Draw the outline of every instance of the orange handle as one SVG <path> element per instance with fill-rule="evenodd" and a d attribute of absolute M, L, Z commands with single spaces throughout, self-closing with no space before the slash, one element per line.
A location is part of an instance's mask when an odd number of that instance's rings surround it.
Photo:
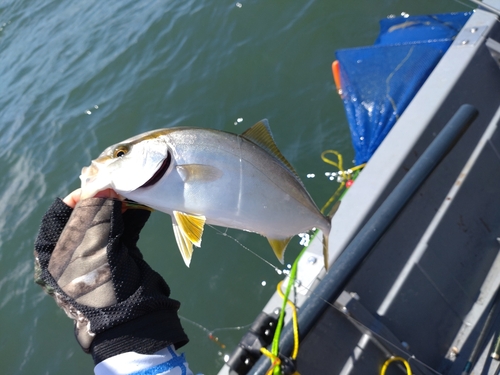
<path fill-rule="evenodd" d="M 340 75 L 340 65 L 338 61 L 336 59 L 332 64 L 332 68 L 333 78 L 339 95 L 342 95 L 342 91 Z"/>

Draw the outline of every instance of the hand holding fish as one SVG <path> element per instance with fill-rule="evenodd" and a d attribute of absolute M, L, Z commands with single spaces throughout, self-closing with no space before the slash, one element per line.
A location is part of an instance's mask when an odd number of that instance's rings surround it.
<path fill-rule="evenodd" d="M 101 191 L 111 189 L 121 196 L 170 215 L 176 240 L 186 265 L 190 264 L 194 245 L 200 247 L 205 223 L 259 233 L 267 238 L 278 259 L 283 263 L 286 246 L 294 235 L 316 228 L 323 232 L 325 268 L 328 260 L 328 236 L 330 229 L 330 219 L 322 215 L 291 165 L 279 151 L 271 134 L 267 120 L 262 120 L 240 135 L 215 130 L 185 127 L 169 128 L 147 132 L 106 148 L 97 159 L 93 160 L 90 166 L 81 170 L 81 199 L 94 196 Z"/>
<path fill-rule="evenodd" d="M 81 188 L 78 188 L 66 196 L 62 201 L 71 208 L 75 208 L 78 203 L 81 199 Z M 111 189 L 106 189 L 96 193 L 94 197 L 99 198 L 110 198 L 120 200 L 124 199 Z M 125 205 L 122 212 L 126 209 Z"/>
<path fill-rule="evenodd" d="M 75 207 L 78 203 L 80 200 L 81 192 L 81 188 L 75 190 L 66 196 L 63 200 L 64 203 L 71 208 L 75 208 Z"/>
<path fill-rule="evenodd" d="M 151 213 L 146 210 L 129 210 L 123 214 L 123 203 L 118 198 L 117 194 L 110 189 L 97 193 L 98 197 L 80 200 L 80 188 L 71 193 L 63 200 L 57 199 L 44 215 L 35 244 L 35 279 L 74 322 L 74 331 L 77 340 L 84 351 L 91 354 L 97 366 L 109 370 L 117 362 L 122 363 L 127 361 L 127 353 L 160 354 L 164 361 L 170 360 L 175 354 L 174 345 L 177 349 L 188 341 L 177 315 L 179 302 L 170 298 L 170 290 L 164 279 L 147 264 L 137 246 L 139 235 Z M 177 361 L 181 373 L 192 374 L 184 361 Z M 121 355 L 119 360 L 100 364 L 117 355 Z"/>

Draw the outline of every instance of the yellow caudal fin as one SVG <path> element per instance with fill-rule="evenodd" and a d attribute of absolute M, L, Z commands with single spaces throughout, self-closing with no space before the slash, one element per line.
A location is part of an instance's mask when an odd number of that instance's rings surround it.
<path fill-rule="evenodd" d="M 186 265 L 189 267 L 193 250 L 193 245 L 200 247 L 204 226 L 206 219 L 203 215 L 192 215 L 176 211 L 173 211 L 173 227 L 176 240 L 180 251 Z"/>
<path fill-rule="evenodd" d="M 284 262 L 284 253 L 287 246 L 291 239 L 291 236 L 290 238 L 282 239 L 272 239 L 268 238 L 268 240 L 275 254 L 279 261 L 283 264 Z"/>
<path fill-rule="evenodd" d="M 323 237 L 323 250 L 324 264 L 325 270 L 328 270 L 329 266 L 329 248 L 328 250 L 329 242 L 329 234 L 331 227 L 331 221 L 333 217 L 336 213 L 340 206 L 341 202 L 342 201 L 337 201 L 332 207 L 328 215 L 326 218 L 330 224 L 328 228 L 322 229 L 321 230 Z"/>

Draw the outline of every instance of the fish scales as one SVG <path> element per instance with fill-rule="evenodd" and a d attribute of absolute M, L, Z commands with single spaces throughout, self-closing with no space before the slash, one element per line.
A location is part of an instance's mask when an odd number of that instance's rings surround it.
<path fill-rule="evenodd" d="M 290 238 L 299 233 L 318 227 L 327 237 L 330 227 L 329 219 L 322 215 L 291 166 L 278 151 L 270 133 L 267 121 L 263 120 L 241 135 L 201 128 L 173 128 L 157 130 L 134 137 L 119 144 L 108 147 L 88 168 L 82 171 L 82 188 L 84 196 L 91 196 L 100 190 L 111 188 L 124 197 L 171 215 L 178 244 L 185 261 L 189 264 L 192 252 L 192 244 L 199 246 L 204 223 L 259 233 L 267 238 L 279 259 L 283 261 L 283 253 Z M 132 180 L 135 173 L 137 182 Z"/>

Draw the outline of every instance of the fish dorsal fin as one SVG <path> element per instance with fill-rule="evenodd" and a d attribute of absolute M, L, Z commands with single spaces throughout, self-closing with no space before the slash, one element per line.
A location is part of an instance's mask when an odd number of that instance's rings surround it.
<path fill-rule="evenodd" d="M 275 254 L 279 261 L 283 264 L 284 262 L 284 253 L 289 242 L 290 242 L 291 238 L 290 236 L 290 238 L 280 239 L 274 239 L 268 238 L 268 240 Z"/>
<path fill-rule="evenodd" d="M 192 245 L 200 247 L 204 226 L 206 220 L 205 216 L 199 215 L 192 215 L 173 210 L 173 224 L 174 232 L 179 249 L 187 266 L 189 267 L 193 250 Z"/>
<path fill-rule="evenodd" d="M 281 162 L 299 181 L 301 181 L 296 171 L 284 156 L 282 155 L 274 141 L 269 124 L 267 119 L 263 119 L 251 127 L 241 134 L 242 137 L 256 144 L 262 148 Z"/>

